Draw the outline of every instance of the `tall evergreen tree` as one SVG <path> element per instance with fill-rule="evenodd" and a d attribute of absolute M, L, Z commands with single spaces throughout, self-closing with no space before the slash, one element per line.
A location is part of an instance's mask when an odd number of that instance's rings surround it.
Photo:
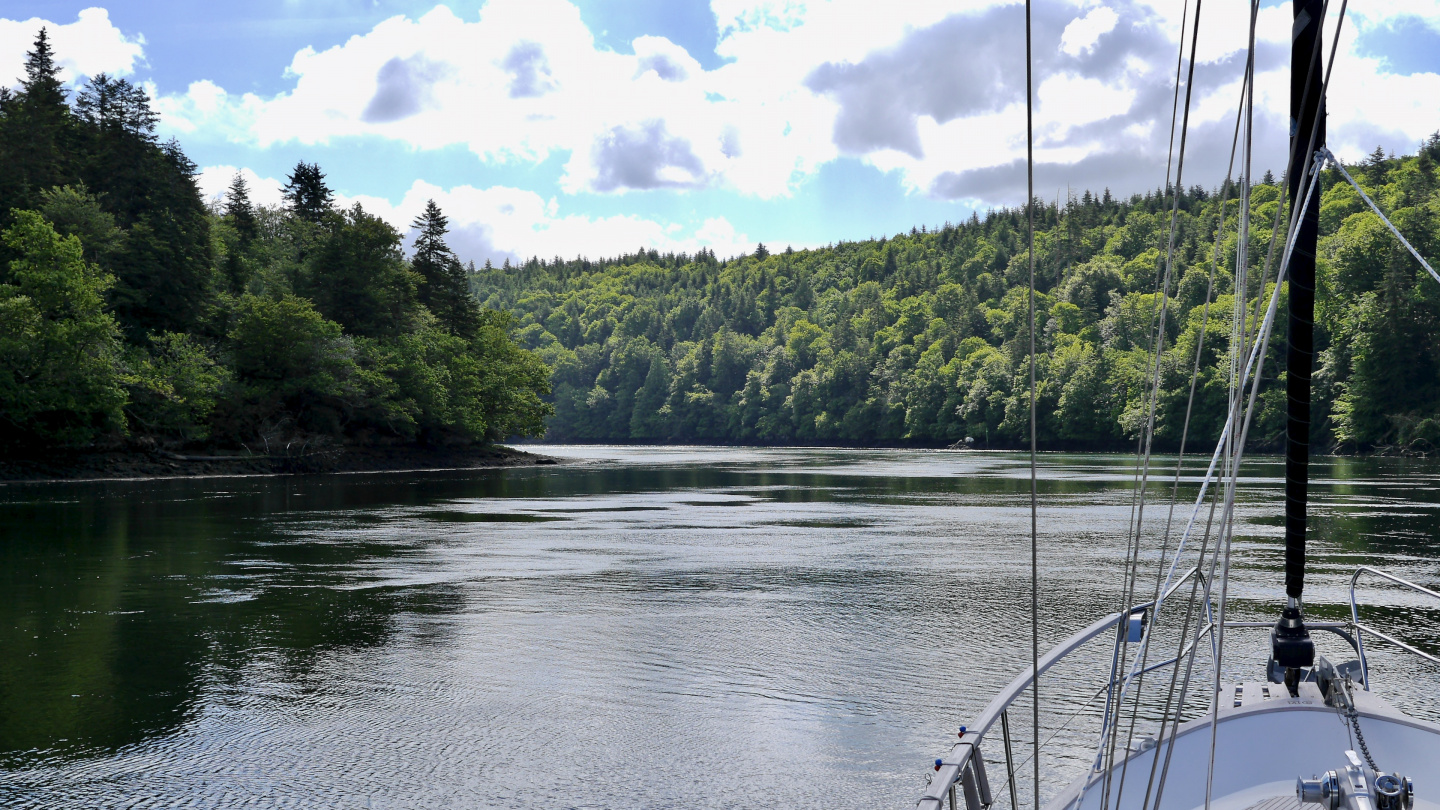
<path fill-rule="evenodd" d="M 92 187 L 107 190 L 106 200 L 131 192 L 136 198 L 117 202 L 118 219 L 129 226 L 125 252 L 114 260 L 118 282 L 111 296 L 115 311 L 130 340 L 138 344 L 148 343 L 148 333 L 202 331 L 216 292 L 208 212 L 195 182 L 198 167 L 184 154 L 178 143 L 173 140 L 145 152 L 135 178 L 141 184 L 133 191 L 125 186 L 105 186 L 106 179 L 100 174 L 91 175 Z"/>
<path fill-rule="evenodd" d="M 47 29 L 42 27 L 38 34 L 32 51 L 28 52 L 25 64 L 26 77 L 22 82 L 22 93 L 32 102 L 53 105 L 64 104 L 66 100 L 66 92 L 59 78 L 60 68 L 55 64 L 53 50 L 50 46 Z"/>
<path fill-rule="evenodd" d="M 239 235 L 243 245 L 253 241 L 258 233 L 258 223 L 253 205 L 249 195 L 248 185 L 241 173 L 237 172 L 234 176 L 225 196 L 225 214 Z"/>
<path fill-rule="evenodd" d="M 443 238 L 448 231 L 448 220 L 433 199 L 428 201 L 423 212 L 411 225 L 419 231 L 415 241 L 412 267 L 425 281 L 419 289 L 419 301 L 430 309 L 450 332 L 465 337 L 471 337 L 480 324 L 479 305 L 469 292 L 468 278 L 462 266 Z"/>
<path fill-rule="evenodd" d="M 337 214 L 317 248 L 308 258 L 298 291 L 310 298 L 324 316 L 341 324 L 347 333 L 365 337 L 387 337 L 402 333 L 412 323 L 417 279 L 404 267 L 401 235 L 385 221 L 368 213 L 357 203 L 351 209 Z"/>
<path fill-rule="evenodd" d="M 293 212 L 302 219 L 314 223 L 321 222 L 325 214 L 333 208 L 333 192 L 325 182 L 326 176 L 317 164 L 300 161 L 287 179 L 287 183 L 283 190 L 284 196 Z"/>
<path fill-rule="evenodd" d="M 1377 146 L 1374 151 L 1368 155 L 1364 164 L 1367 175 L 1371 181 L 1377 183 L 1384 179 L 1385 173 L 1386 155 L 1383 146 Z"/>
<path fill-rule="evenodd" d="M 60 69 L 56 64 L 46 29 L 41 28 L 32 50 L 27 53 L 19 91 L 5 102 L 0 119 L 0 198 L 7 201 L 0 213 L 0 224 L 9 223 L 11 208 L 34 208 L 41 190 L 74 182 L 74 122 L 67 101 L 67 92 L 59 77 Z"/>

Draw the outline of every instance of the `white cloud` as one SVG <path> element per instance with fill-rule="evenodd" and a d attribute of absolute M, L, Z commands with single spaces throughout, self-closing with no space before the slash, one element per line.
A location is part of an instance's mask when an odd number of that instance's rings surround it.
<path fill-rule="evenodd" d="M 1118 13 L 1104 5 L 1091 10 L 1084 15 L 1070 22 L 1063 31 L 1061 39 L 1061 50 L 1071 56 L 1079 56 L 1085 51 L 1095 46 L 1101 36 L 1113 30 L 1119 19 Z"/>
<path fill-rule="evenodd" d="M 203 198 L 208 202 L 222 202 L 237 172 L 245 178 L 251 203 L 258 205 L 279 205 L 283 203 L 283 181 L 267 177 L 262 177 L 249 168 L 240 168 L 229 165 L 204 167 L 196 179 Z"/>
<path fill-rule="evenodd" d="M 490 258 L 498 264 L 505 258 L 548 257 L 610 257 L 644 248 L 691 253 L 705 247 L 724 258 L 753 250 L 754 242 L 722 217 L 710 218 L 690 227 L 632 216 L 591 217 L 575 214 L 561 215 L 559 202 L 528 190 L 499 186 L 479 189 L 465 184 L 448 189 L 417 180 L 398 202 L 370 195 L 336 195 L 336 205 L 343 209 L 357 203 L 405 234 L 428 200 L 434 199 L 451 222 L 450 244 L 463 259 L 481 263 Z M 237 171 L 245 177 L 254 204 L 282 205 L 283 180 L 260 176 L 251 169 L 222 165 L 202 168 L 197 180 L 205 200 L 221 203 Z"/>
<path fill-rule="evenodd" d="M 113 25 L 104 8 L 88 8 L 79 12 L 74 23 L 60 24 L 39 18 L 20 21 L 0 18 L 0 85 L 17 86 L 24 73 L 25 54 L 32 49 L 36 37 L 42 26 L 48 30 L 58 66 L 62 68 L 62 80 L 69 83 L 83 77 L 106 73 L 116 76 L 127 76 L 133 73 L 137 63 L 144 60 L 144 36 L 129 37 Z"/>
<path fill-rule="evenodd" d="M 871 0 L 711 0 L 721 37 L 715 51 L 728 61 L 708 72 L 684 48 L 662 37 L 641 36 L 629 55 L 599 47 L 576 8 L 565 0 L 490 0 L 476 17 L 464 20 L 442 5 L 418 18 L 394 17 L 328 51 L 301 50 L 288 68 L 294 88 L 276 96 L 233 94 L 205 80 L 157 101 L 166 129 L 181 135 L 203 134 L 262 147 L 283 143 L 324 144 L 354 136 L 379 136 L 422 150 L 462 144 L 487 163 L 536 163 L 558 153 L 565 158 L 561 191 L 622 193 L 634 189 L 720 187 L 763 198 L 779 197 L 843 152 L 901 176 L 908 189 L 933 192 L 940 177 L 1008 165 L 1024 154 L 1022 39 L 1018 4 L 1004 0 L 894 0 L 878 11 Z M 1122 153 L 1136 166 L 1163 168 L 1144 187 L 1162 182 L 1181 5 L 1167 0 L 1085 0 L 1037 8 L 1037 157 L 1059 166 Z M 1398 78 L 1355 51 L 1358 33 L 1411 13 L 1440 29 L 1440 1 L 1405 0 L 1348 20 L 1329 105 L 1333 142 L 1347 154 L 1378 137 L 1413 142 L 1440 126 L 1440 115 L 1428 101 L 1440 96 L 1440 77 L 1430 73 Z M 1247 2 L 1218 0 L 1204 5 L 1191 122 L 1217 132 L 1233 120 L 1246 37 Z M 1290 12 L 1283 4 L 1262 10 L 1258 38 L 1264 52 L 1257 79 L 1266 161 L 1284 152 Z M 1208 135 L 1193 147 L 1214 149 L 1188 176 L 1209 184 L 1229 139 Z M 983 202 L 1016 202 L 1003 195 Z"/>
<path fill-rule="evenodd" d="M 629 253 L 642 247 L 668 251 L 693 253 L 703 246 L 728 257 L 754 249 L 752 241 L 723 218 L 713 218 L 691 227 L 633 216 L 594 217 L 562 213 L 560 203 L 528 190 L 499 186 L 481 189 L 466 184 L 448 189 L 417 180 L 398 203 L 372 196 L 337 197 L 337 205 L 347 206 L 357 202 L 404 233 L 432 198 L 450 220 L 450 242 L 462 258 L 482 263 L 488 258 L 498 262 L 506 256 L 551 258 L 555 256 L 599 258 Z"/>

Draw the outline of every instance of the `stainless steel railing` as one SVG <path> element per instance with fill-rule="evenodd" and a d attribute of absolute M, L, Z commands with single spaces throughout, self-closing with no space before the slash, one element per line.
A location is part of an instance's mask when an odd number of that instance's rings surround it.
<path fill-rule="evenodd" d="M 962 792 L 967 809 L 988 808 L 994 800 L 980 747 L 998 721 L 1001 726 L 1007 783 L 1012 807 L 1016 807 L 1015 769 L 1007 709 L 1031 686 L 1034 674 L 1027 668 L 1002 689 L 971 724 L 964 727 L 959 741 L 953 745 L 948 755 L 935 761 L 935 773 L 917 805 L 922 810 L 943 810 L 948 799 L 951 810 L 958 810 Z M 1117 683 L 1176 663 L 1190 651 L 1188 647 L 1180 655 L 1121 676 L 1120 645 L 1130 618 L 1150 610 L 1156 602 L 1145 602 L 1125 612 L 1116 612 L 1100 619 L 1056 645 L 1038 660 L 1038 675 L 1043 673 L 1108 630 L 1115 630 L 1115 654 L 1108 680 L 1085 705 L 1089 705 L 1101 692 L 1108 691 L 1105 724 L 1110 723 L 1110 701 Z M 1371 689 L 1363 636 L 1367 633 L 1439 665 L 1440 659 L 1359 620 L 1356 586 L 1361 574 L 1369 573 L 1440 601 L 1440 593 L 1370 566 L 1359 566 L 1352 578 L 1350 590 L 1351 622 L 1307 622 L 1309 629 L 1331 632 L 1343 638 L 1355 651 L 1360 663 L 1363 689 Z M 1190 569 L 1157 600 L 1162 603 L 1192 576 L 1205 580 L 1196 567 Z M 1274 622 L 1226 621 L 1226 629 L 1270 629 Z M 1206 616 L 1190 647 L 1216 626 L 1206 598 Z"/>
<path fill-rule="evenodd" d="M 1009 731 L 1008 708 L 1032 684 L 1034 675 L 1045 673 L 1057 663 L 1107 630 L 1116 629 L 1116 657 L 1105 689 L 1113 689 L 1118 675 L 1120 635 L 1127 629 L 1129 618 L 1153 608 L 1155 601 L 1134 605 L 1129 611 L 1112 613 L 1079 631 L 1055 646 L 1039 659 L 1035 674 L 1028 668 L 1017 676 L 991 700 L 972 725 L 965 726 L 959 741 L 953 745 L 948 756 L 935 760 L 935 773 L 917 805 L 922 810 L 942 810 L 948 797 L 952 810 L 958 810 L 957 784 L 964 793 L 967 807 L 976 808 L 991 805 L 993 798 L 979 747 L 998 720 L 1002 726 L 1006 770 L 1013 808 L 1015 801 L 1014 762 Z M 1205 580 L 1197 568 L 1192 568 L 1169 587 L 1157 601 L 1163 602 L 1193 576 Z M 1145 669 L 1146 672 L 1173 663 L 1177 658 Z M 1138 672 L 1125 677 L 1126 682 Z"/>
<path fill-rule="evenodd" d="M 1360 576 L 1365 573 L 1372 574 L 1433 598 L 1440 599 L 1440 593 L 1431 590 L 1389 573 L 1369 566 L 1359 566 L 1351 580 L 1350 591 L 1351 623 L 1355 631 L 1356 646 L 1359 657 L 1364 689 L 1368 691 L 1370 687 L 1367 658 L 1364 649 L 1364 634 L 1368 633 L 1432 662 L 1440 664 L 1440 659 L 1381 631 L 1359 621 L 1356 588 Z"/>

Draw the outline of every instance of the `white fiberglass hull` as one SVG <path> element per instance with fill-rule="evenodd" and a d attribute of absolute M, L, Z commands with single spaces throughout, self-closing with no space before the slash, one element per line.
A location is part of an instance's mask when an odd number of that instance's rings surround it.
<path fill-rule="evenodd" d="M 1312 777 L 1346 766 L 1345 750 L 1360 750 L 1348 723 L 1336 709 L 1326 705 L 1314 683 L 1300 683 L 1298 698 L 1291 698 L 1283 685 L 1264 683 L 1232 685 L 1223 691 L 1216 736 L 1214 773 L 1210 807 L 1214 810 L 1247 810 L 1266 803 L 1264 810 L 1300 807 L 1295 795 L 1297 777 Z M 1371 755 L 1381 770 L 1409 775 L 1414 781 L 1414 810 L 1440 810 L 1440 726 L 1406 716 L 1370 692 L 1354 692 L 1359 725 Z M 1100 810 L 1102 804 L 1113 810 L 1140 810 L 1145 800 L 1153 762 L 1160 755 L 1155 784 L 1170 744 L 1169 736 L 1159 745 L 1133 753 L 1113 766 L 1106 803 L 1104 773 L 1096 772 L 1070 786 L 1049 804 L 1049 810 Z M 1176 735 L 1159 807 L 1164 810 L 1194 810 L 1205 805 L 1211 735 L 1209 714 L 1182 725 Z M 1149 806 L 1156 807 L 1152 787 Z"/>

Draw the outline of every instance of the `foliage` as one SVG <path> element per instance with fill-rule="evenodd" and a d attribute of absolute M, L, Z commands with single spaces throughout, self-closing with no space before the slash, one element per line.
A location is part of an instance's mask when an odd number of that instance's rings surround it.
<path fill-rule="evenodd" d="M 130 347 L 127 353 L 124 380 L 128 398 L 125 410 L 129 423 L 144 433 L 187 441 L 205 440 L 209 435 L 209 420 L 217 406 L 220 394 L 230 381 L 230 370 L 219 363 L 201 343 L 192 336 L 181 333 L 163 333 L 151 336 L 149 348 Z"/>
<path fill-rule="evenodd" d="M 0 284 L 0 442 L 15 447 L 89 446 L 126 437 L 175 445 L 206 443 L 284 452 L 330 442 L 484 442 L 544 432 L 550 368 L 512 339 L 508 314 L 481 311 L 467 288 L 468 278 L 444 240 L 447 220 L 433 203 L 427 208 L 414 261 L 407 261 L 399 231 L 357 206 L 338 212 L 320 167 L 302 162 L 291 175 L 285 208 L 256 206 L 238 174 L 215 211 L 204 205 L 195 182 L 196 168 L 176 143 L 155 141 L 156 115 L 143 88 L 102 74 L 86 82 L 71 101 L 43 30 L 26 62 L 19 92 L 0 91 L 0 227 L 8 228 L 0 245 Z"/>
<path fill-rule="evenodd" d="M 61 236 L 37 213 L 24 211 L 13 214 L 14 224 L 3 233 L 3 242 L 16 257 L 0 280 L 0 442 L 12 447 L 38 444 L 83 445 L 108 432 L 123 430 L 120 343 L 115 320 L 104 311 L 104 296 L 114 279 L 83 259 L 79 239 Z"/>
<path fill-rule="evenodd" d="M 412 269 L 421 276 L 422 285 L 419 290 L 420 301 L 435 314 L 442 324 L 452 333 L 463 336 L 473 336 L 479 327 L 480 315 L 478 304 L 470 293 L 466 271 L 443 240 L 448 228 L 448 220 L 433 200 L 429 200 L 423 213 L 411 225 L 419 231 L 415 242 Z"/>
<path fill-rule="evenodd" d="M 333 192 L 325 182 L 326 176 L 317 164 L 301 161 L 287 178 L 283 193 L 292 213 L 304 220 L 314 223 L 320 223 L 331 210 L 333 203 Z"/>
<path fill-rule="evenodd" d="M 513 313 L 517 338 L 552 364 L 555 412 L 547 435 L 556 440 L 940 445 L 1021 446 L 1028 440 L 1028 268 L 1024 210 L 999 210 L 942 228 L 800 251 L 766 248 L 723 262 L 706 250 L 690 257 L 647 250 L 609 260 L 538 260 L 476 271 L 471 280 L 485 306 Z M 1234 291 L 1238 189 L 1159 189 L 1123 200 L 1087 191 L 1058 205 L 1037 202 L 1036 311 L 1038 432 L 1042 448 L 1131 448 L 1148 417 L 1147 396 L 1158 370 L 1157 447 L 1178 447 L 1190 406 L 1190 447 L 1216 439 L 1224 422 Z M 1427 449 L 1440 441 L 1440 287 L 1429 280 L 1335 171 L 1322 176 L 1320 277 L 1314 440 L 1323 447 Z M 1422 252 L 1440 256 L 1438 135 L 1412 157 L 1368 159 L 1360 180 Z M 1266 359 L 1262 406 L 1251 431 L 1254 446 L 1275 449 L 1283 442 L 1284 311 Z M 1284 192 L 1273 177 L 1253 187 L 1250 266 L 1259 274 Z M 1152 352 L 1171 205 L 1177 205 L 1175 250 L 1162 354 L 1157 368 Z M 1192 406 L 1188 392 L 1197 351 L 1202 359 Z M 1254 313 L 1258 288 L 1252 280 L 1246 307 Z"/>

